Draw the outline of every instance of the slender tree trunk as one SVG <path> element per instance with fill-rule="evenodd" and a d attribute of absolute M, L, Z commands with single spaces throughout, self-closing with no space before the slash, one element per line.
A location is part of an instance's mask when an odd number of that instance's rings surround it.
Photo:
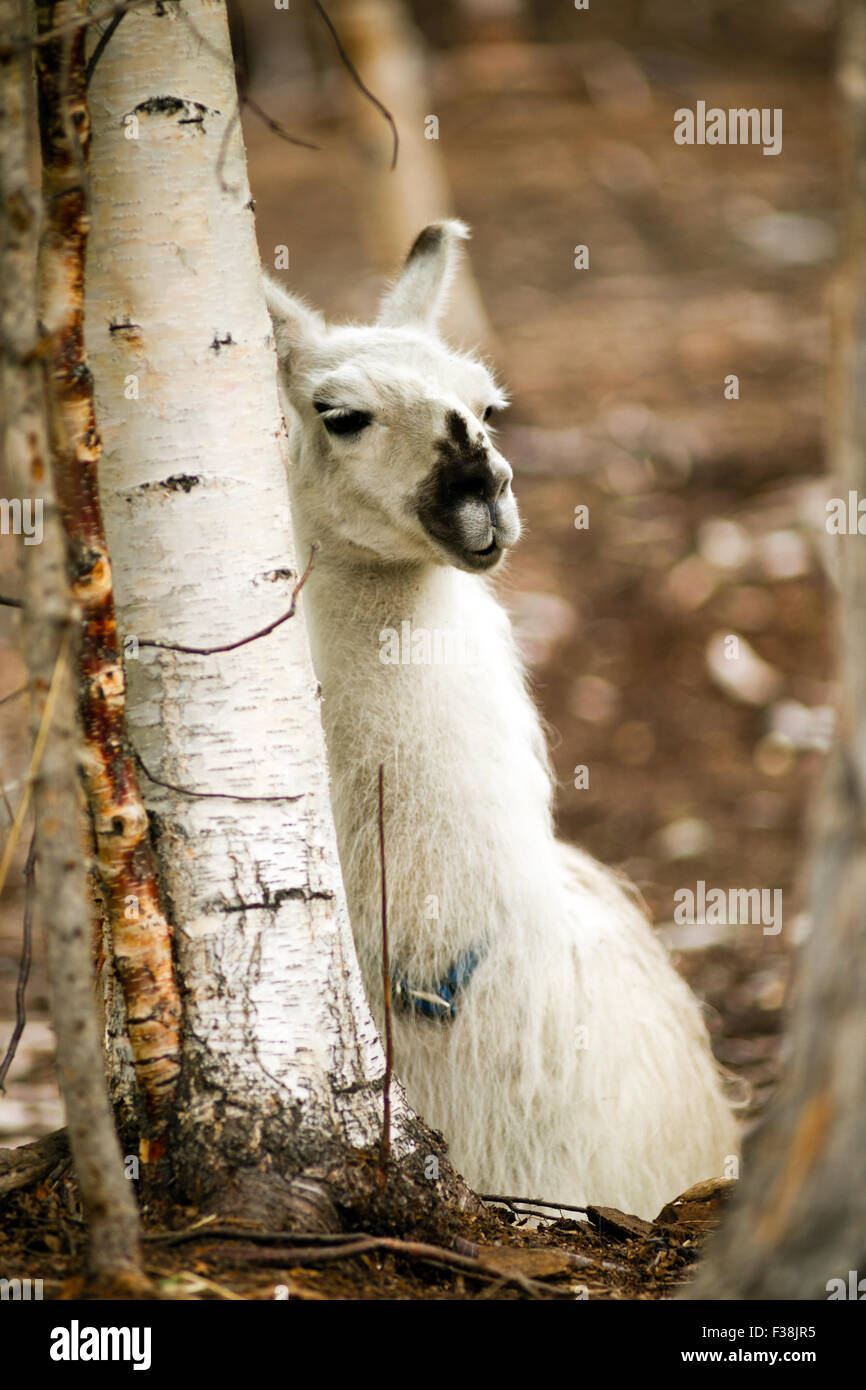
<path fill-rule="evenodd" d="M 127 659 L 130 731 L 148 775 L 144 784 L 176 930 L 184 1010 L 184 1063 L 174 1126 L 177 1175 L 186 1191 L 205 1201 L 227 1186 L 237 1208 L 256 1200 L 267 1168 L 271 1219 L 279 1219 L 280 1194 L 295 1200 L 282 1178 L 343 1161 L 351 1149 L 373 1149 L 381 1134 L 384 1059 L 362 988 L 346 911 L 329 803 L 324 747 L 302 612 L 247 646 L 207 656 L 148 648 L 148 638 L 205 649 L 241 640 L 285 612 L 307 556 L 294 557 L 289 523 L 285 433 L 279 408 L 271 330 L 262 290 L 224 7 L 213 0 L 191 0 L 183 6 L 128 13 L 107 47 L 91 80 L 93 222 L 87 280 L 87 337 L 104 446 L 101 491 Z M 438 1155 L 442 1150 L 409 1111 L 397 1084 L 391 1095 L 395 1155 Z M 111 1054 L 116 1077 L 126 1066 L 121 1048 Z"/>
<path fill-rule="evenodd" d="M 4 62 L 0 156 L 3 244 L 2 304 L 4 451 L 9 478 L 42 518 L 42 542 L 22 545 L 25 576 L 24 647 L 31 681 L 35 748 L 32 770 L 36 833 L 36 911 L 45 932 L 60 1085 L 89 1238 L 88 1271 L 91 1281 L 107 1292 L 141 1292 L 147 1287 L 140 1266 L 137 1211 L 132 1186 L 126 1180 L 103 1080 L 101 1039 L 92 986 L 90 917 L 85 854 L 85 826 L 78 772 L 82 746 L 77 714 L 76 670 L 78 618 L 66 574 L 66 550 L 52 477 L 63 448 L 63 411 L 48 344 L 39 335 L 36 302 L 38 207 L 32 183 L 33 79 L 31 55 L 27 53 Z M 58 81 L 68 93 L 70 118 L 74 120 L 76 72 L 81 72 L 82 35 L 52 53 Z M 0 27 L 4 34 L 25 34 L 30 26 L 17 0 L 0 0 Z M 75 0 L 39 7 L 42 28 L 75 16 L 84 7 Z M 64 191 L 47 177 L 46 197 L 75 197 L 82 189 L 68 164 Z"/>
<path fill-rule="evenodd" d="M 164 1128 L 180 1066 L 180 1003 L 172 969 L 172 932 L 162 905 L 147 819 L 125 734 L 125 686 L 115 620 L 111 568 L 103 532 L 98 486 L 101 441 L 94 410 L 91 375 L 84 347 L 84 280 L 89 223 L 87 182 L 90 140 L 85 71 L 85 37 L 83 29 L 74 39 L 59 40 L 38 49 L 39 106 L 46 216 L 39 245 L 40 312 L 53 382 L 55 481 L 68 548 L 74 599 L 83 613 L 78 662 L 81 715 L 85 741 L 83 766 L 96 846 L 96 868 L 108 929 L 110 956 L 123 992 L 126 1027 L 151 1156 L 160 1148 L 150 1140 Z M 50 0 L 36 0 L 41 30 L 55 27 L 76 8 Z"/>
<path fill-rule="evenodd" d="M 866 708 L 866 539 L 854 534 L 837 540 L 843 548 L 842 701 L 839 746 L 832 755 L 815 817 L 810 898 L 812 932 L 804 950 L 793 1017 L 792 1052 L 786 1075 L 760 1135 L 748 1154 L 742 1191 L 689 1297 L 809 1299 L 850 1296 L 850 1273 L 866 1278 L 866 1186 L 862 1180 L 866 1142 Z M 841 78 L 848 109 L 850 214 L 847 258 L 838 285 L 832 471 L 844 497 L 851 490 L 866 498 L 866 10 L 858 0 L 849 0 L 842 36 Z"/>
<path fill-rule="evenodd" d="M 453 198 L 441 149 L 450 132 L 440 125 L 429 85 L 424 44 L 402 0 L 330 0 L 326 7 L 351 58 L 370 90 L 389 107 L 399 131 L 399 159 L 392 169 L 392 136 L 380 111 L 355 88 L 351 88 L 353 126 L 359 131 L 369 155 L 368 184 L 358 212 L 371 262 L 388 274 L 402 261 L 420 229 L 428 223 L 453 215 Z M 461 260 L 445 321 L 450 334 L 467 347 L 499 351 L 472 270 L 468 255 Z"/>

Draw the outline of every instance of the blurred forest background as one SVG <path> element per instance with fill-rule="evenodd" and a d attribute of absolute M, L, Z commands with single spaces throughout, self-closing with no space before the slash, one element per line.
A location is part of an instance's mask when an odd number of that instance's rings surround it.
<path fill-rule="evenodd" d="M 591 0 L 587 11 L 563 0 L 335 0 L 325 6 L 366 83 L 395 116 L 402 140 L 397 172 L 390 172 L 391 136 L 383 116 L 358 93 L 314 4 L 243 0 L 230 6 L 242 83 L 257 107 L 317 151 L 285 143 L 246 104 L 243 119 L 263 265 L 273 271 L 288 250 L 287 284 L 332 316 L 367 318 L 413 235 L 429 218 L 455 213 L 472 225 L 471 274 L 460 283 L 449 325 L 455 337 L 492 357 L 514 403 L 500 426 L 500 447 L 513 467 L 526 532 L 500 584 L 516 620 L 551 736 L 561 832 L 630 876 L 692 985 L 706 1002 L 717 1057 L 751 1084 L 750 1115 L 762 1110 L 778 1075 L 783 1010 L 794 950 L 809 926 L 800 910 L 804 825 L 814 778 L 832 731 L 834 590 L 824 505 L 835 489 L 822 472 L 830 300 L 840 205 L 833 3 L 806 0 Z M 53 1053 L 39 943 L 28 995 L 28 1026 L 0 1103 L 0 1145 L 22 1143 L 62 1123 L 53 1077 Z M 673 112 L 701 100 L 709 106 L 783 109 L 783 153 L 769 158 L 756 146 L 676 146 Z M 755 925 L 675 926 L 674 893 L 703 879 L 709 887 L 783 889 L 784 927 L 775 937 Z M 0 1054 L 13 1031 L 27 835 L 0 908 Z M 0 704 L 3 783 L 0 817 L 7 825 L 27 759 L 24 700 Z M 0 609 L 0 697 L 23 683 L 11 611 Z M 2 541 L 1 590 L 16 593 L 14 543 Z M 722 639 L 740 637 L 740 661 L 724 660 Z M 724 398 L 728 375 L 739 377 L 739 400 Z M 575 529 L 575 507 L 589 507 L 589 528 Z M 588 247 L 589 269 L 575 269 L 575 247 Z M 575 767 L 586 765 L 590 786 L 575 788 Z"/>

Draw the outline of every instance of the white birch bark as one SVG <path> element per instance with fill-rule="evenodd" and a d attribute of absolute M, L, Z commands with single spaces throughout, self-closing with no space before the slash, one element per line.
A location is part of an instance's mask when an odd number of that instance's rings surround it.
<path fill-rule="evenodd" d="M 104 447 L 101 490 L 121 633 L 205 648 L 245 637 L 287 610 L 296 576 L 309 557 L 293 555 L 288 508 L 285 432 L 278 402 L 271 328 L 262 292 L 252 212 L 222 0 L 187 0 L 182 10 L 129 12 L 100 59 L 91 84 L 93 217 L 87 277 L 87 336 Z M 342 1147 L 374 1145 L 381 1132 L 383 1053 L 362 989 L 345 905 L 328 796 L 325 754 L 300 598 L 299 613 L 269 636 L 228 653 L 208 657 L 143 649 L 127 663 L 130 733 L 147 769 L 159 779 L 208 795 L 193 797 L 144 781 L 177 934 L 185 1017 L 184 1068 L 177 1116 L 185 1176 L 194 1191 L 206 1187 L 216 1169 L 270 1166 L 285 1174 Z M 394 1085 L 396 1153 L 411 1146 L 414 1122 Z"/>

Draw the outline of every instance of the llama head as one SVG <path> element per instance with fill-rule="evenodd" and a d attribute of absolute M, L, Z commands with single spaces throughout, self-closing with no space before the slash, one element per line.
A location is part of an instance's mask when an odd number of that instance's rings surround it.
<path fill-rule="evenodd" d="M 511 487 L 512 471 L 493 443 L 489 420 L 507 402 L 487 368 L 474 358 L 451 350 L 438 335 L 437 324 L 454 270 L 459 241 L 468 234 L 459 221 L 430 224 L 419 234 L 395 283 L 383 300 L 373 325 L 328 326 L 320 315 L 266 280 L 268 305 L 274 324 L 284 394 L 292 408 L 293 491 L 302 504 L 309 535 L 359 556 L 390 562 L 436 562 L 475 572 L 492 569 L 519 537 L 520 525 Z"/>

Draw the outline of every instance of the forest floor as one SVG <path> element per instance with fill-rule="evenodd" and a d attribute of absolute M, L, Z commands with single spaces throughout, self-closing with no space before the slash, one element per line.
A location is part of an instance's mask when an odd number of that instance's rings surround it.
<path fill-rule="evenodd" d="M 406 1204 L 406 1184 L 393 1169 L 394 1210 L 402 1214 L 359 1223 L 351 1206 L 337 1204 L 341 1232 L 275 1232 L 187 1208 L 160 1209 L 143 1200 L 144 1266 L 157 1298 L 206 1300 L 355 1299 L 448 1300 L 507 1298 L 545 1300 L 647 1300 L 671 1297 L 689 1281 L 704 1240 L 717 1223 L 733 1183 L 703 1183 L 664 1207 L 654 1222 L 609 1208 L 588 1207 L 580 1217 L 573 1209 L 544 1211 L 507 1193 L 471 1214 L 443 1210 L 421 1192 Z M 84 1297 L 85 1227 L 69 1160 L 62 1160 L 44 1183 L 1 1197 L 0 1266 L 6 1279 L 41 1279 L 44 1299 L 77 1300 Z M 376 1204 L 383 1213 L 390 1211 L 387 1179 Z M 375 1183 L 376 1159 L 371 1154 L 366 1165 Z"/>
<path fill-rule="evenodd" d="M 551 735 L 561 833 L 629 875 L 706 1010 L 716 1056 L 745 1086 L 747 1125 L 760 1115 L 778 1078 L 781 1031 L 796 945 L 808 928 L 802 876 L 806 811 L 830 732 L 834 560 L 823 527 L 825 498 L 834 494 L 823 473 L 823 373 L 829 341 L 827 293 L 837 226 L 837 133 L 827 72 L 778 57 L 768 65 L 632 54 L 650 98 L 612 111 L 587 78 L 586 63 L 568 47 L 509 43 L 440 53 L 430 69 L 442 152 L 457 211 L 473 226 L 473 266 L 513 404 L 500 434 L 527 529 L 501 584 L 531 664 L 534 687 Z M 289 81 L 256 94 L 272 116 L 324 146 L 318 153 L 292 149 L 251 119 L 244 123 L 263 261 L 271 265 L 274 245 L 291 243 L 291 285 L 331 314 L 368 317 L 381 285 L 358 225 L 372 179 L 346 112 L 333 114 L 334 76 L 324 88 Z M 529 1232 L 505 1217 L 466 1222 L 462 1241 L 547 1250 L 522 1268 L 567 1297 L 582 1283 L 593 1297 L 666 1297 L 688 1276 L 704 1224 L 628 1229 L 600 1219 Z M 272 1297 L 275 1282 L 299 1297 L 535 1297 L 529 1286 L 478 1276 L 450 1272 L 384 1251 L 314 1268 L 244 1269 L 225 1252 L 185 1246 L 160 1248 L 152 1269 L 198 1296 Z M 69 1174 L 4 1201 L 0 1274 L 44 1276 L 47 1297 L 75 1291 L 83 1246 Z M 25 1035 L 0 1103 L 0 1145 L 21 1144 L 61 1124 L 41 952 L 37 943 Z M 785 110 L 785 153 L 769 159 L 753 148 L 682 149 L 673 144 L 671 111 L 704 95 L 722 107 L 756 104 Z M 709 887 L 782 890 L 783 930 L 735 921 L 689 926 L 674 921 L 676 893 L 701 881 Z M 0 911 L 0 1045 L 12 1030 L 22 907 L 20 864 Z M 5 704 L 0 714 L 8 786 L 23 762 L 21 712 Z M 23 680 L 4 621 L 0 659 L 3 694 Z M 550 1249 L 590 1258 L 551 1272 Z M 574 244 L 590 246 L 591 271 L 573 269 Z M 737 636 L 744 660 L 726 663 L 720 643 Z M 723 398 L 727 374 L 739 376 L 740 399 Z M 575 508 L 589 508 L 589 528 L 575 528 Z M 589 787 L 575 787 L 575 768 L 588 768 Z"/>

